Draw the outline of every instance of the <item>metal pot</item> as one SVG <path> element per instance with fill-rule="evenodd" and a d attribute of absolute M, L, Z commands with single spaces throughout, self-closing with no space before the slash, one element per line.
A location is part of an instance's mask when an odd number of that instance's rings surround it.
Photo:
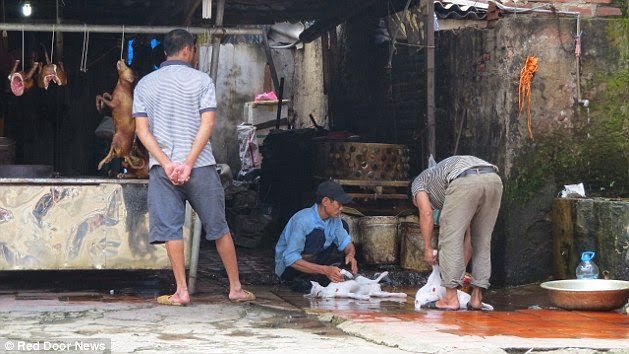
<path fill-rule="evenodd" d="M 540 285 L 542 288 L 547 289 L 551 301 L 554 305 L 565 309 L 572 310 L 607 311 L 616 309 L 621 307 L 626 303 L 629 298 L 629 281 L 600 279 L 572 279 L 570 280 L 561 280 L 545 282 Z"/>
<path fill-rule="evenodd" d="M 0 165 L 0 178 L 51 178 L 53 175 L 53 165 Z"/>

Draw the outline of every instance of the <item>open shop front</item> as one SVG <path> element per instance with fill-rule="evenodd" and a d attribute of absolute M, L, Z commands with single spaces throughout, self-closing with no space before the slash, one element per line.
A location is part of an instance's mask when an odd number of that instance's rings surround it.
<path fill-rule="evenodd" d="M 122 70 L 132 66 L 145 75 L 163 60 L 163 49 L 159 44 L 160 36 L 175 27 L 15 24 L 1 23 L 0 27 L 8 33 L 2 44 L 3 71 L 9 70 L 9 80 L 2 83 L 2 126 L 0 145 L 0 270 L 115 269 L 159 269 L 171 267 L 163 245 L 149 245 L 148 228 L 146 155 L 134 143 L 132 150 L 109 157 L 110 143 L 116 131 L 111 106 L 111 90 L 123 80 Z M 184 228 L 186 263 L 190 268 L 191 288 L 196 274 L 201 227 L 192 209 L 188 206 Z M 188 32 L 205 35 L 209 43 L 217 30 L 199 27 L 189 28 Z M 258 29 L 245 30 L 221 28 L 221 33 L 242 34 L 259 33 Z M 152 43 L 137 43 L 147 38 L 153 38 Z M 213 63 L 218 60 L 218 47 L 213 58 Z M 210 70 L 216 76 L 216 68 L 212 64 Z M 70 58 L 74 53 L 80 53 L 79 58 Z M 43 66 L 51 66 L 51 70 L 45 71 Z M 96 110 L 102 115 L 94 119 Z"/>
<path fill-rule="evenodd" d="M 29 25 L 2 23 L 0 29 L 8 32 L 8 42 L 3 51 L 10 54 L 6 74 L 11 72 L 16 59 L 22 59 L 15 71 L 28 74 L 34 61 L 57 63 L 63 61 L 67 76 L 67 84 L 50 83 L 47 90 L 36 85 L 19 96 L 12 93 L 9 80 L 3 81 L 3 115 L 6 128 L 2 135 L 11 139 L 12 162 L 5 165 L 41 167 L 43 174 L 9 175 L 0 180 L 0 207 L 6 210 L 0 225 L 2 253 L 0 269 L 167 268 L 169 264 L 163 248 L 148 245 L 148 217 L 145 203 L 148 180 L 141 178 L 116 178 L 117 174 L 135 172 L 116 159 L 97 168 L 108 152 L 112 134 L 107 135 L 107 107 L 100 114 L 94 107 L 94 98 L 112 91 L 118 78 L 115 65 L 121 58 L 142 77 L 160 63 L 162 49 L 152 41 L 172 28 L 131 26 L 36 24 Z M 260 219 L 264 219 L 279 206 L 280 221 L 284 223 L 290 215 L 306 205 L 315 184 L 323 179 L 334 179 L 357 199 L 356 209 L 365 215 L 353 215 L 350 224 L 356 224 L 357 244 L 364 250 L 371 240 L 372 248 L 379 249 L 386 242 L 388 253 L 372 260 L 375 265 L 399 263 L 400 239 L 397 229 L 409 214 L 406 190 L 413 160 L 409 140 L 394 135 L 391 121 L 380 119 L 375 115 L 363 122 L 352 114 L 336 114 L 342 125 L 326 115 L 331 106 L 339 63 L 332 54 L 340 49 L 334 34 L 312 26 L 306 30 L 312 37 L 305 41 L 310 47 L 284 61 L 295 62 L 292 74 L 280 65 L 276 74 L 271 73 L 275 90 L 280 95 L 278 114 L 271 114 L 274 103 L 257 103 L 250 111 L 270 113 L 274 126 L 284 121 L 284 112 L 288 111 L 290 128 L 273 134 L 259 133 L 256 137 L 264 140 L 263 163 L 259 172 L 263 180 L 252 208 L 233 207 L 235 224 L 234 239 L 237 246 L 256 248 L 260 243 L 259 238 L 247 240 L 241 236 L 252 230 L 260 231 Z M 216 83 L 215 37 L 227 34 L 257 36 L 261 30 L 252 28 L 229 28 L 183 27 L 200 36 L 208 37 L 213 51 L 199 51 L 211 65 L 210 74 Z M 184 231 L 187 241 L 187 261 L 193 276 L 201 231 L 191 211 Z M 382 240 L 363 239 L 359 219 L 365 219 L 362 229 L 387 232 Z M 242 119 L 242 102 L 228 102 L 219 98 L 222 107 L 228 106 Z M 247 86 L 258 87 L 252 77 L 263 71 L 257 67 L 243 74 Z M 46 245 L 48 255 L 31 254 L 34 244 Z M 277 77 L 288 78 L 284 97 L 293 101 L 281 99 L 281 82 Z M 365 108 L 362 99 L 342 106 Z M 231 97 L 239 95 L 250 101 L 254 95 L 230 92 Z M 227 61 L 229 51 L 221 49 L 221 61 Z M 237 140 L 230 133 L 215 138 Z M 263 59 L 265 55 L 260 49 L 252 54 Z M 236 47 L 233 57 L 243 57 Z M 328 33 L 318 41 L 315 34 Z M 434 131 L 434 124 L 428 124 L 429 132 Z M 318 158 L 311 161 L 313 149 Z M 237 164 L 227 161 L 238 172 Z"/>

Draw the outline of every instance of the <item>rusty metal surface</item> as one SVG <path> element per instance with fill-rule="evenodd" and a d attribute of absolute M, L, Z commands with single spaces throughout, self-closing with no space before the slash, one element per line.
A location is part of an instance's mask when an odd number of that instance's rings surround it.
<path fill-rule="evenodd" d="M 34 184 L 33 179 L 26 184 L 10 184 L 0 179 L 0 270 L 73 269 L 161 269 L 170 267 L 163 245 L 156 246 L 148 244 L 148 214 L 146 201 L 147 183 L 130 183 L 112 182 L 97 184 L 96 179 L 84 184 Z M 184 226 L 186 241 L 186 260 L 189 259 L 190 224 Z M 52 179 L 45 182 L 56 181 Z"/>
<path fill-rule="evenodd" d="M 409 150 L 405 145 L 393 144 L 366 143 L 350 142 L 316 142 L 315 147 L 315 171 L 320 175 L 327 178 L 373 181 L 403 181 L 408 180 L 409 168 Z"/>
<path fill-rule="evenodd" d="M 365 264 L 374 265 L 399 264 L 399 249 L 398 218 L 395 216 L 364 216 L 358 221 L 363 259 Z"/>
<path fill-rule="evenodd" d="M 424 261 L 424 243 L 419 224 L 416 222 L 400 222 L 398 227 L 399 237 L 401 242 L 400 249 L 400 266 L 404 269 L 418 271 L 429 271 L 433 268 L 431 265 Z M 434 226 L 433 233 L 431 241 L 432 247 L 436 249 L 438 244 L 438 234 L 439 230 L 438 226 Z"/>

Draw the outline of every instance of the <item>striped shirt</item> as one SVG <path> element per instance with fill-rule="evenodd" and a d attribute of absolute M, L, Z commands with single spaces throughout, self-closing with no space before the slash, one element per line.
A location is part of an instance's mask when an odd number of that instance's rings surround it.
<path fill-rule="evenodd" d="M 216 111 L 215 87 L 211 78 L 206 74 L 193 68 L 186 62 L 177 60 L 164 61 L 159 69 L 143 77 L 138 83 L 134 91 L 133 108 L 133 118 L 149 118 L 149 130 L 157 141 L 162 151 L 175 163 L 182 163 L 188 156 L 201 124 L 201 113 Z M 216 164 L 209 140 L 195 162 L 194 168 Z M 151 154 L 150 159 L 150 166 L 158 164 L 157 160 Z"/>
<path fill-rule="evenodd" d="M 433 208 L 438 210 L 442 209 L 445 199 L 446 190 L 450 182 L 457 178 L 461 173 L 470 168 L 476 167 L 487 166 L 493 167 L 498 173 L 498 167 L 474 156 L 452 156 L 441 161 L 433 167 L 427 169 L 422 172 L 413 180 L 411 189 L 413 197 L 420 191 L 425 191 L 428 195 Z"/>

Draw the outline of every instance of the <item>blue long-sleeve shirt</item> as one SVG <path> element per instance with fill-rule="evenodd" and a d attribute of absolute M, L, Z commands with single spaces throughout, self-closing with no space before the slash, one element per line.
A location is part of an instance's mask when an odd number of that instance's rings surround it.
<path fill-rule="evenodd" d="M 315 203 L 312 207 L 303 209 L 293 215 L 286 225 L 282 233 L 279 238 L 275 248 L 275 273 L 280 277 L 286 268 L 302 258 L 302 254 L 306 245 L 306 239 L 318 230 L 322 231 L 325 237 L 323 248 L 327 248 L 334 243 L 337 247 L 339 251 L 343 251 L 351 241 L 351 237 L 343 227 L 341 217 L 329 218 L 323 221 L 318 213 L 318 205 Z"/>

